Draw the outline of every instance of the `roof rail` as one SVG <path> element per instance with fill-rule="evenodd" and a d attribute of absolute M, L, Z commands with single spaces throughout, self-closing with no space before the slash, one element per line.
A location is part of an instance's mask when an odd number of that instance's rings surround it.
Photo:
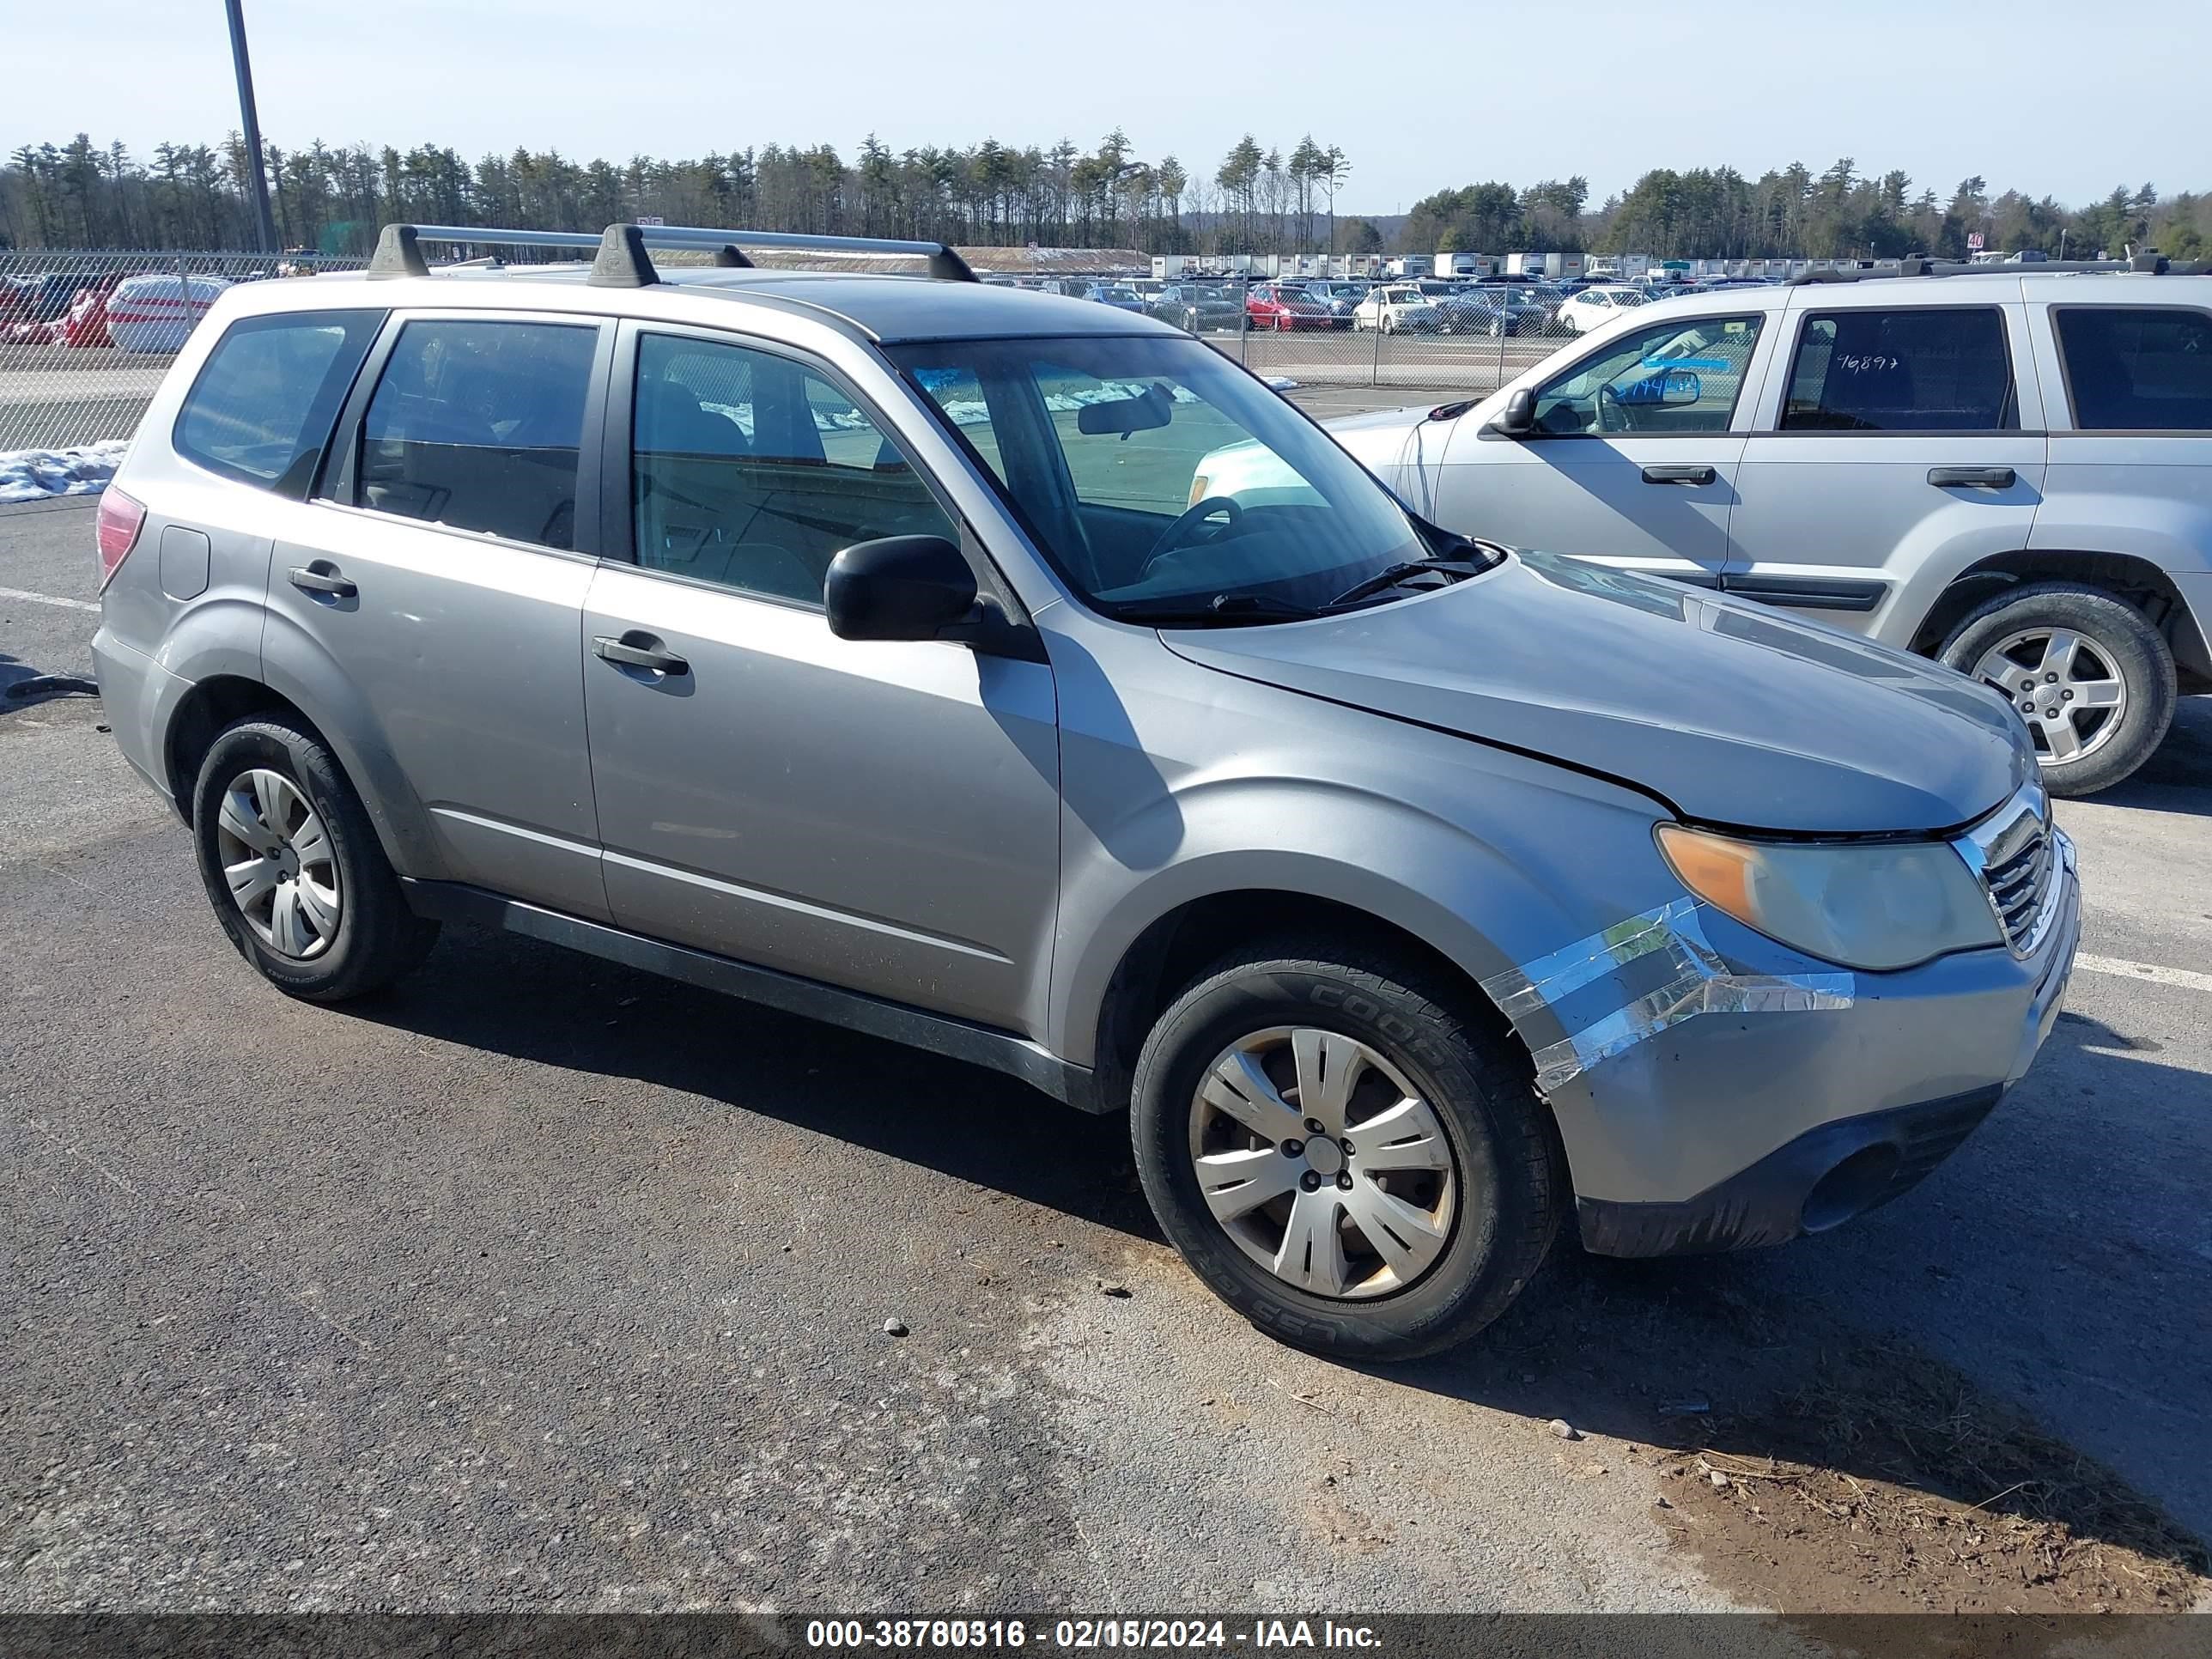
<path fill-rule="evenodd" d="M 1808 270 L 1787 279 L 1786 286 L 1805 286 L 1887 279 L 1899 276 L 1943 277 L 1966 275 L 2026 275 L 2088 272 L 2194 275 L 2212 273 L 2212 264 L 2203 262 L 2176 262 L 2157 253 L 2142 253 L 2124 259 L 2082 260 L 2014 260 L 1971 262 L 1938 259 L 1921 255 L 1899 259 L 1897 270 L 1875 268 Z"/>
<path fill-rule="evenodd" d="M 490 247 L 512 246 L 571 248 L 595 252 L 589 283 L 597 286 L 636 287 L 655 285 L 659 280 L 647 248 L 711 249 L 720 267 L 749 267 L 753 264 L 738 246 L 838 252 L 917 255 L 925 258 L 933 279 L 974 283 L 981 280 L 951 246 L 939 242 L 684 227 L 645 226 L 623 222 L 608 226 L 603 234 L 394 223 L 384 224 L 367 273 L 374 276 L 425 276 L 432 270 L 419 245 L 426 241 Z"/>
<path fill-rule="evenodd" d="M 598 286 L 647 286 L 659 281 L 647 251 L 649 247 L 717 249 L 719 264 L 750 264 L 738 246 L 852 254 L 872 253 L 915 255 L 926 258 L 929 274 L 933 279 L 972 283 L 981 280 L 951 246 L 939 242 L 689 227 L 644 226 L 619 222 L 605 228 L 590 282 Z"/>

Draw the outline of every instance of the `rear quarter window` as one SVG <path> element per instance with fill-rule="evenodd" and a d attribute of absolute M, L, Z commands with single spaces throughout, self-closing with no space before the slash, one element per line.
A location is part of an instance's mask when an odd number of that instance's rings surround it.
<path fill-rule="evenodd" d="M 206 469 L 239 483 L 303 495 L 345 395 L 384 316 L 380 311 L 300 313 L 243 319 L 231 325 L 202 366 L 172 428 L 175 451 Z"/>
<path fill-rule="evenodd" d="M 2069 307 L 2053 312 L 2077 429 L 2198 432 L 2212 430 L 2212 313 L 2195 310 L 2139 307 Z"/>

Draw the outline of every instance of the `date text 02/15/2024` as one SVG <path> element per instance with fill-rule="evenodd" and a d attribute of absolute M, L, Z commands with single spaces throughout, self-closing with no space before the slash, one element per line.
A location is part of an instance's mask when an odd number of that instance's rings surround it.
<path fill-rule="evenodd" d="M 1060 1619 L 1048 1626 L 1014 1619 L 810 1620 L 805 1630 L 807 1646 L 817 1649 L 943 1650 L 1022 1648 L 1030 1644 L 1071 1651 L 1213 1650 L 1246 1648 L 1259 1651 L 1333 1649 L 1376 1650 L 1382 1644 L 1379 1634 L 1370 1626 L 1299 1619 L 1262 1619 L 1233 1626 L 1223 1619 Z"/>

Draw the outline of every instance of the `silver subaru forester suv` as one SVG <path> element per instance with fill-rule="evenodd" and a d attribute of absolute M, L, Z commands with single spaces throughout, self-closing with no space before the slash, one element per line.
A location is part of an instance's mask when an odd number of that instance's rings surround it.
<path fill-rule="evenodd" d="M 2060 1006 L 2079 929 L 2076 877 L 2021 725 L 1996 695 L 1936 665 L 1714 593 L 1445 533 L 1410 511 L 1297 410 L 1203 343 L 1126 311 L 983 285 L 934 245 L 852 244 L 927 257 L 934 280 L 750 269 L 764 234 L 613 226 L 603 238 L 390 227 L 368 273 L 250 285 L 227 293 L 171 372 L 100 510 L 100 681 L 122 751 L 191 826 L 205 890 L 235 947 L 281 991 L 319 1002 L 370 994 L 417 963 L 445 921 L 512 930 L 1007 1072 L 1089 1110 L 1130 1109 L 1140 1177 L 1165 1231 L 1210 1286 L 1282 1340 L 1349 1356 L 1405 1357 L 1465 1339 L 1516 1296 L 1567 1224 L 1590 1250 L 1637 1255 L 1772 1243 L 1830 1227 L 1901 1194 L 1956 1146 L 2028 1067 Z M 461 240 L 598 246 L 592 264 L 431 270 L 422 246 Z M 1244 500 L 1194 489 L 1201 457 L 1261 445 L 1297 482 Z M 653 248 L 703 250 L 714 265 L 655 268 Z"/>

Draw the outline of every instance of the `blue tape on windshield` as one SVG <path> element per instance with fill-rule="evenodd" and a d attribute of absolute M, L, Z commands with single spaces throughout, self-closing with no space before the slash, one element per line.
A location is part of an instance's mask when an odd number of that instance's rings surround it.
<path fill-rule="evenodd" d="M 1482 987 L 1534 1050 L 1539 1089 L 1551 1090 L 1668 1029 L 1705 1013 L 1799 1012 L 1849 1008 L 1856 998 L 1856 977 L 1847 971 L 1789 976 L 1746 974 L 1733 971 L 1710 944 L 1701 920 L 1704 903 L 1686 896 L 1482 981 Z M 1562 1041 L 1545 1043 L 1548 1032 L 1534 1017 L 1556 1009 L 1569 995 L 1643 958 L 1663 953 L 1674 973 L 1666 984 L 1587 1023 Z"/>
<path fill-rule="evenodd" d="M 1645 356 L 1639 366 L 1648 368 L 1678 368 L 1700 372 L 1725 373 L 1735 368 L 1729 361 L 1717 359 Z"/>

